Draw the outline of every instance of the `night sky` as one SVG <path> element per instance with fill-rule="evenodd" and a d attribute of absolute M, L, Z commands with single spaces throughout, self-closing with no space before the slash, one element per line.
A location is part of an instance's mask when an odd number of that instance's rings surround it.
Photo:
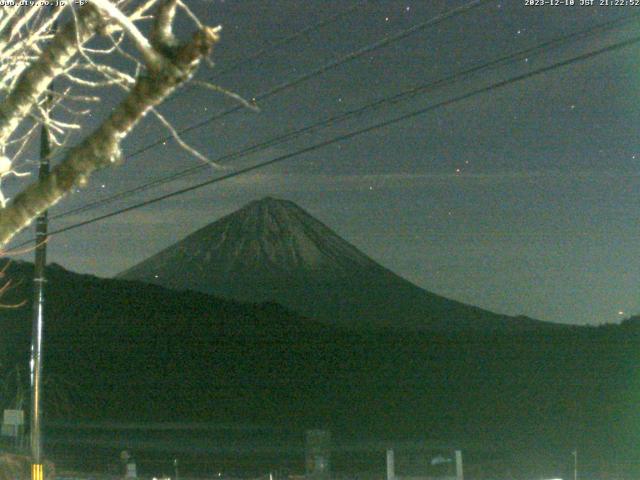
<path fill-rule="evenodd" d="M 50 242 L 49 259 L 75 271 L 112 276 L 254 199 L 269 195 L 293 200 L 378 262 L 429 291 L 501 313 L 520 314 L 554 322 L 598 324 L 618 321 L 640 311 L 638 288 L 640 284 L 640 188 L 640 44 L 634 44 L 460 100 L 398 123 L 293 158 L 273 166 L 56 236 Z M 420 85 L 431 83 L 511 54 L 619 18 L 640 15 L 640 6 L 525 6 L 525 0 L 491 1 L 352 60 L 260 102 L 260 114 L 244 109 L 184 134 L 184 139 L 213 159 Z M 212 58 L 216 66 L 198 74 L 249 99 L 357 50 L 469 2 L 434 0 L 381 1 L 277 0 L 189 0 L 189 5 L 205 23 L 223 25 L 222 39 Z M 51 229 L 56 229 L 265 160 L 450 99 L 637 36 L 640 18 L 472 75 L 447 81 L 446 85 L 245 157 L 228 161 L 226 170 L 207 168 L 185 178 L 96 209 L 52 220 Z M 123 167 L 95 174 L 87 188 L 67 199 L 50 212 L 54 215 L 200 163 L 170 141 L 127 160 Z M 204 89 L 186 87 L 161 108 L 177 129 L 185 128 L 235 106 L 234 100 Z M 168 134 L 158 122 L 148 117 L 124 143 L 126 155 Z M 306 36 L 272 49 L 268 46 L 353 6 L 358 7 Z M 86 124 L 95 124 L 110 111 L 107 100 Z M 264 55 L 231 71 L 225 71 L 266 48 Z M 33 235 L 29 232 L 16 238 L 15 245 Z M 186 21 L 179 24 L 185 33 L 191 27 Z"/>

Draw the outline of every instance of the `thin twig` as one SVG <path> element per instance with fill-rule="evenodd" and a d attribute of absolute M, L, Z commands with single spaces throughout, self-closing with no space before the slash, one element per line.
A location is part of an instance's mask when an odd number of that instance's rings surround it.
<path fill-rule="evenodd" d="M 194 148 L 189 145 L 181 138 L 179 134 L 176 130 L 166 118 L 159 112 L 154 107 L 150 110 L 167 129 L 176 142 L 184 149 L 200 160 L 216 168 L 220 169 L 224 169 L 225 167 L 209 159 Z"/>
<path fill-rule="evenodd" d="M 226 89 L 217 85 L 205 81 L 193 80 L 192 82 L 194 85 L 206 88 L 229 97 L 238 102 L 245 107 L 255 112 L 260 112 L 260 108 L 252 101 L 249 101 L 240 96 L 240 95 Z"/>

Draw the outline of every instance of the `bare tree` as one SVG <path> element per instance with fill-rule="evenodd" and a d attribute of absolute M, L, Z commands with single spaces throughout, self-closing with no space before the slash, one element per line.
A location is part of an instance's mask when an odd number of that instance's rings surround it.
<path fill-rule="evenodd" d="M 79 186 L 84 186 L 93 171 L 119 163 L 122 159 L 121 142 L 147 113 L 152 113 L 171 131 L 182 146 L 201 159 L 205 158 L 180 140 L 171 125 L 156 109 L 178 87 L 191 79 L 202 62 L 207 59 L 219 35 L 219 28 L 202 25 L 198 19 L 181 0 L 90 0 L 82 7 L 62 6 L 53 9 L 35 6 L 6 6 L 0 12 L 0 182 L 9 175 L 22 176 L 23 152 L 42 124 L 47 126 L 53 147 L 64 153 L 45 180 L 32 182 L 9 202 L 0 192 L 0 246 L 4 246 L 36 217 Z M 81 128 L 79 118 L 95 109 L 107 88 L 115 88 L 123 93 L 122 100 L 94 131 L 87 133 Z M 187 39 L 177 39 L 173 27 L 177 13 L 185 14 L 194 23 L 194 33 Z M 50 86 L 54 80 L 59 87 L 52 93 Z M 73 145 L 67 148 L 70 138 L 74 138 Z M 54 22 L 61 26 L 53 30 Z"/>

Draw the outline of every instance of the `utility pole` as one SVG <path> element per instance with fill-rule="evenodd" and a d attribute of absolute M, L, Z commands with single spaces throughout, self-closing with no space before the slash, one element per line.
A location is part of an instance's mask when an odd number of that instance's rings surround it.
<path fill-rule="evenodd" d="M 386 455 L 387 475 L 387 476 L 386 480 L 394 480 L 396 479 L 395 475 L 395 471 L 394 450 L 392 449 L 387 449 Z"/>
<path fill-rule="evenodd" d="M 41 438 L 41 422 L 42 358 L 42 350 L 45 300 L 44 291 L 45 283 L 46 249 L 48 218 L 46 210 L 36 220 L 36 238 L 34 272 L 34 295 L 32 329 L 31 357 L 30 361 L 31 373 L 31 404 L 30 427 L 30 438 L 32 462 L 32 480 L 43 480 Z M 39 177 L 41 179 L 49 174 L 49 161 L 50 151 L 49 134 L 47 126 L 43 125 L 41 131 Z"/>
<path fill-rule="evenodd" d="M 44 289 L 46 280 L 45 275 L 48 227 L 48 214 L 46 210 L 36 219 L 36 230 L 34 272 L 34 292 L 30 367 L 31 371 L 31 400 L 30 433 L 31 458 L 32 462 L 31 480 L 44 480 L 42 456 L 41 422 L 42 416 L 42 351 L 44 320 L 45 293 Z M 40 134 L 40 146 L 39 181 L 49 176 L 51 147 L 48 126 L 43 122 Z M 48 94 L 44 109 L 48 110 L 52 100 L 52 94 Z M 54 85 L 50 85 L 51 90 Z"/>
<path fill-rule="evenodd" d="M 574 458 L 574 480 L 578 480 L 578 450 L 576 447 L 573 452 L 572 451 Z"/>
<path fill-rule="evenodd" d="M 460 450 L 456 450 L 455 453 L 456 478 L 458 480 L 464 480 L 463 468 L 462 451 Z"/>

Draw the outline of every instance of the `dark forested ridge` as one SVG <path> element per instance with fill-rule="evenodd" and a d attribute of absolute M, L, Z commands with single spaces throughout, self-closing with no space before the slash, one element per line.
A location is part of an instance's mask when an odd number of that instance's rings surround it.
<path fill-rule="evenodd" d="M 273 303 L 243 304 L 192 292 L 176 292 L 152 285 L 78 275 L 52 265 L 48 273 L 45 339 L 45 372 L 52 395 L 45 395 L 47 417 L 95 420 L 255 422 L 301 429 L 320 426 L 362 437 L 407 437 L 419 435 L 451 440 L 549 448 L 578 446 L 599 456 L 612 451 L 629 459 L 634 456 L 638 425 L 640 318 L 604 327 L 570 327 L 519 334 L 438 334 L 373 330 L 347 331 L 305 319 Z M 1 311 L 0 361 L 5 372 L 17 364 L 27 365 L 30 330 L 30 306 Z M 9 269 L 9 277 L 23 283 L 2 300 L 30 299 L 30 264 L 16 263 Z"/>

